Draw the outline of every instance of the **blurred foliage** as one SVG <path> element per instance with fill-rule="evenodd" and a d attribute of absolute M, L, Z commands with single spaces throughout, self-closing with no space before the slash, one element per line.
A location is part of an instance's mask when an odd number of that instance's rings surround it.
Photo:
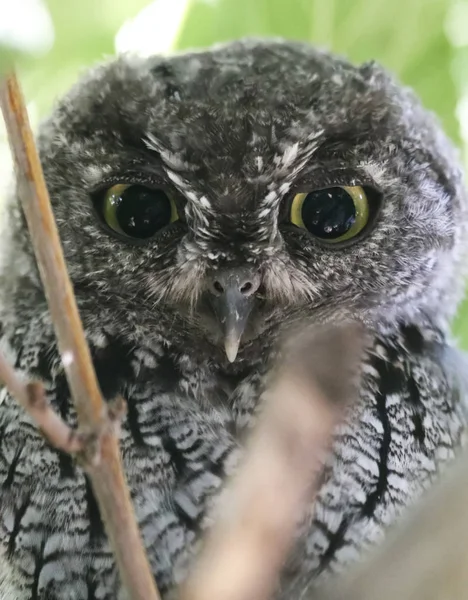
<path fill-rule="evenodd" d="M 7 71 L 12 62 L 13 58 L 11 50 L 3 45 L 0 44 L 0 74 Z"/>
<path fill-rule="evenodd" d="M 116 33 L 124 21 L 132 16 L 148 3 L 148 0 L 82 0 L 78 1 L 58 0 L 46 0 L 55 26 L 55 41 L 50 53 L 39 59 L 29 56 L 21 55 L 18 66 L 26 97 L 34 100 L 37 105 L 38 112 L 41 116 L 49 109 L 54 98 L 68 89 L 74 82 L 85 67 L 96 62 L 106 56 L 114 54 L 114 40 Z"/>
<path fill-rule="evenodd" d="M 447 133 L 459 144 L 468 140 L 468 34 L 463 38 L 463 27 L 468 30 L 468 0 L 168 0 L 178 4 L 182 18 L 174 35 L 174 48 L 181 49 L 200 47 L 244 36 L 277 36 L 308 41 L 343 54 L 356 63 L 374 58 L 396 73 L 402 82 L 416 88 L 426 106 L 438 114 Z M 38 116 L 43 116 L 49 109 L 54 98 L 69 87 L 85 67 L 114 52 L 116 34 L 123 24 L 149 5 L 148 0 L 82 0 L 75 2 L 64 0 L 47 0 L 55 28 L 55 43 L 47 56 L 35 57 L 22 53 L 15 58 L 27 99 L 33 99 Z M 455 332 L 468 348 L 468 303 L 463 306 L 455 325 Z M 162 19 L 160 15 L 155 21 L 151 34 L 157 39 L 174 19 Z M 467 107 L 466 123 L 461 128 L 456 116 L 456 107 L 462 97 Z M 448 30 L 462 32 L 454 45 L 447 35 Z M 0 70 L 4 67 L 6 54 L 0 41 Z M 8 0 L 0 0 L 0 11 L 7 10 Z M 451 27 L 446 27 L 448 15 L 452 15 Z M 134 47 L 138 52 L 138 35 Z"/>

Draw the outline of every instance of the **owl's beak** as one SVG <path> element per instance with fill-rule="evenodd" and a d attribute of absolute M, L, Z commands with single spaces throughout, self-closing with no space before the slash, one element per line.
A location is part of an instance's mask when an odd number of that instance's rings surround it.
<path fill-rule="evenodd" d="M 255 293 L 259 286 L 259 278 L 248 273 L 239 269 L 228 273 L 218 274 L 212 283 L 210 291 L 210 303 L 223 332 L 225 352 L 229 361 L 234 362 L 237 356 L 240 342 L 255 302 Z"/>
<path fill-rule="evenodd" d="M 247 322 L 249 316 L 253 307 L 253 296 L 246 297 L 233 287 L 228 289 L 222 294 L 216 297 L 211 297 L 211 304 L 222 329 L 224 337 L 224 345 L 227 358 L 230 362 L 234 362 L 237 356 L 239 347 Z"/>

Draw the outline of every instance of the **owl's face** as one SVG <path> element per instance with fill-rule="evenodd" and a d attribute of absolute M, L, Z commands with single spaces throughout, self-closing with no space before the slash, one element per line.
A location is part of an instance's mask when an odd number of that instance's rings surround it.
<path fill-rule="evenodd" d="M 410 93 L 400 88 L 373 63 L 359 68 L 302 44 L 250 41 L 223 46 L 207 52 L 146 60 L 123 58 L 92 70 L 57 107 L 40 132 L 40 150 L 69 268 L 85 323 L 131 330 L 145 336 L 160 336 L 197 353 L 220 353 L 224 347 L 230 360 L 241 359 L 273 331 L 299 317 L 320 321 L 352 315 L 362 319 L 395 321 L 429 314 L 444 319 L 453 313 L 465 219 L 460 172 L 447 141 Z"/>

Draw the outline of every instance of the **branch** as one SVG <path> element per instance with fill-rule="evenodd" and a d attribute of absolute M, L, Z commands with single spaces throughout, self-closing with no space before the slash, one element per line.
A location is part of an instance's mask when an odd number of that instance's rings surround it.
<path fill-rule="evenodd" d="M 373 549 L 372 554 L 349 574 L 328 588 L 318 589 L 306 598 L 310 600 L 421 600 L 465 600 L 467 596 L 468 580 L 468 453 L 466 452 L 438 483 L 428 492 L 428 496 L 409 513 L 400 525 L 389 533 L 388 541 L 379 549 Z"/>
<path fill-rule="evenodd" d="M 64 365 L 69 385 L 76 408 L 80 430 L 94 433 L 98 441 L 99 457 L 87 461 L 84 466 L 90 478 L 116 558 L 123 584 L 132 600 L 155 600 L 159 598 L 137 526 L 128 488 L 125 481 L 116 434 L 100 392 L 67 270 L 48 194 L 19 84 L 15 75 L 11 74 L 0 83 L 0 103 L 5 121 L 16 170 L 18 183 L 18 193 L 27 222 L 58 342 L 58 346 L 62 357 L 67 356 Z M 4 370 L 21 404 L 30 408 L 35 405 L 8 372 Z M 43 418 L 47 411 L 40 410 L 36 417 Z"/>
<path fill-rule="evenodd" d="M 10 393 L 30 415 L 44 436 L 54 447 L 70 454 L 75 454 L 83 451 L 83 441 L 80 435 L 68 426 L 51 407 L 46 399 L 43 386 L 40 382 L 24 383 L 0 352 L 0 380 L 7 388 Z"/>
<path fill-rule="evenodd" d="M 353 396 L 353 388 L 363 347 L 362 332 L 352 326 L 341 329 L 326 327 L 311 339 L 305 335 L 305 346 L 294 339 L 295 353 L 288 354 L 289 363 L 280 373 L 265 401 L 265 409 L 247 449 L 244 462 L 221 501 L 218 520 L 207 540 L 196 568 L 182 589 L 181 600 L 209 600 L 213 599 L 234 600 L 265 600 L 272 595 L 278 583 L 278 577 L 302 516 L 311 513 L 314 497 L 319 487 L 324 453 L 329 449 L 334 429 L 343 416 L 347 404 Z M 336 372 L 342 377 L 337 382 Z"/>

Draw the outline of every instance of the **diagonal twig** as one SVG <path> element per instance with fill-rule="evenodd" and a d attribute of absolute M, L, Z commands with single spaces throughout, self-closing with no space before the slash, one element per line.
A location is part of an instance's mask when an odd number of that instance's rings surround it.
<path fill-rule="evenodd" d="M 326 327 L 311 339 L 307 337 L 305 349 L 295 339 L 296 353 L 289 357 L 289 364 L 280 370 L 275 382 L 265 399 L 265 409 L 247 447 L 244 461 L 217 509 L 219 516 L 206 542 L 197 565 L 181 591 L 181 600 L 265 600 L 272 595 L 277 585 L 282 566 L 293 541 L 297 528 L 306 510 L 311 514 L 314 498 L 319 486 L 324 454 L 329 448 L 335 426 L 343 417 L 347 405 L 353 398 L 357 381 L 358 366 L 364 345 L 361 329 L 355 326 L 340 328 Z M 336 382 L 336 372 L 341 374 L 341 379 Z"/>
<path fill-rule="evenodd" d="M 99 460 L 89 460 L 84 466 L 90 478 L 116 559 L 124 586 L 132 600 L 155 600 L 159 598 L 138 529 L 123 471 L 117 436 L 100 392 L 67 270 L 48 194 L 19 84 L 14 72 L 0 82 L 0 101 L 17 174 L 18 193 L 27 222 L 57 338 L 60 354 L 68 358 L 64 362 L 67 377 L 76 408 L 80 429 L 95 432 L 99 441 Z M 22 391 L 16 387 L 16 395 Z M 15 382 L 10 378 L 11 385 L 15 386 Z"/>
<path fill-rule="evenodd" d="M 0 380 L 6 387 L 10 393 L 17 401 L 30 415 L 44 436 L 54 447 L 70 454 L 76 454 L 83 451 L 83 440 L 73 429 L 68 426 L 52 408 L 45 397 L 44 388 L 41 382 L 24 382 L 18 374 L 0 352 Z"/>

